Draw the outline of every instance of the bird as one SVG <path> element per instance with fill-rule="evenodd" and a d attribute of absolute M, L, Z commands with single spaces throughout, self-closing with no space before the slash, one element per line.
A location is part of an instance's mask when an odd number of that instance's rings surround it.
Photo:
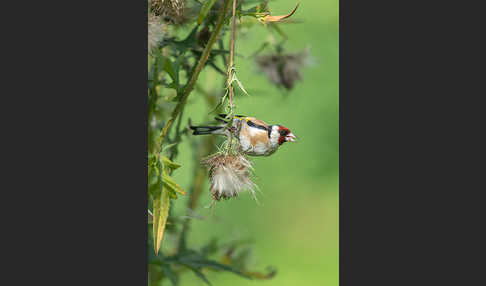
<path fill-rule="evenodd" d="M 270 125 L 254 117 L 242 115 L 234 115 L 230 126 L 230 121 L 227 121 L 227 114 L 219 114 L 219 117 L 215 117 L 215 119 L 224 124 L 215 126 L 194 126 L 190 125 L 189 128 L 193 130 L 193 135 L 206 135 L 210 134 L 215 135 L 223 135 L 229 137 L 233 135 L 238 139 L 240 144 L 242 153 L 251 156 L 269 156 L 276 152 L 280 146 L 286 142 L 296 142 L 297 138 L 287 127 L 277 124 Z"/>

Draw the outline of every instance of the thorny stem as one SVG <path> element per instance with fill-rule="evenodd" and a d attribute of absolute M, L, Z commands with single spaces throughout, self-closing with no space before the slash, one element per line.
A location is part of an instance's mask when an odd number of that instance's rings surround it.
<path fill-rule="evenodd" d="M 221 29 L 224 25 L 224 20 L 226 13 L 230 0 L 225 0 L 219 14 L 215 27 L 212 33 L 194 70 L 190 79 L 184 88 L 182 92 L 182 96 L 180 100 L 172 112 L 170 117 L 166 123 L 158 139 L 156 153 L 160 153 L 163 142 L 168 132 L 174 121 L 181 111 L 186 102 L 189 95 L 193 89 L 196 82 L 200 73 L 204 67 L 206 62 L 208 59 L 211 50 L 218 37 L 219 33 Z"/>
<path fill-rule="evenodd" d="M 229 90 L 229 101 L 231 114 L 230 115 L 230 122 L 232 122 L 233 112 L 233 98 L 234 92 L 233 85 L 234 67 L 234 57 L 236 26 L 236 0 L 233 0 L 232 15 L 231 39 L 230 50 L 230 58 L 228 70 Z M 232 141 L 233 137 L 231 132 L 230 131 L 229 146 L 227 152 L 230 148 L 231 150 Z"/>
<path fill-rule="evenodd" d="M 233 78 L 234 68 L 234 58 L 235 40 L 236 20 L 236 0 L 233 0 L 232 17 L 232 27 L 231 40 L 230 55 L 230 59 L 228 72 L 228 76 L 231 80 Z M 230 83 L 229 89 L 229 101 L 231 110 L 233 110 L 233 85 L 234 84 Z"/>

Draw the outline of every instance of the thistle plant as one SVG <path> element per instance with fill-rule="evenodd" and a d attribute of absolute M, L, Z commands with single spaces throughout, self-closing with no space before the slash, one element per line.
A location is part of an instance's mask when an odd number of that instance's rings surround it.
<path fill-rule="evenodd" d="M 192 219 L 186 219 L 195 213 L 201 195 L 206 191 L 202 186 L 209 176 L 210 183 L 210 195 L 216 200 L 234 197 L 247 188 L 253 195 L 257 186 L 251 181 L 252 164 L 238 149 L 238 139 L 231 137 L 217 149 L 216 138 L 209 136 L 197 141 L 188 136 L 187 123 L 182 118 L 189 97 L 204 97 L 207 106 L 201 106 L 201 114 L 208 114 L 212 111 L 220 112 L 225 110 L 231 119 L 238 107 L 235 103 L 235 86 L 248 95 L 237 75 L 237 69 L 234 60 L 238 21 L 245 21 L 245 29 L 257 25 L 265 25 L 270 33 L 282 34 L 277 25 L 294 14 L 297 7 L 288 15 L 272 16 L 266 0 L 206 0 L 202 1 L 188 0 L 149 0 L 148 31 L 148 176 L 148 225 L 149 285 L 179 284 L 179 276 L 186 272 L 191 272 L 208 284 L 207 271 L 227 271 L 248 279 L 269 279 L 277 273 L 272 269 L 266 272 L 256 271 L 248 264 L 248 255 L 236 255 L 245 252 L 238 243 L 227 245 L 213 240 L 199 250 L 187 244 Z M 191 143 L 195 165 L 190 185 L 182 185 L 174 179 L 173 174 L 185 166 L 178 164 L 179 144 L 185 140 Z M 198 81 L 199 75 L 207 69 L 212 69 L 221 75 L 222 89 L 215 94 L 207 91 L 205 85 Z M 180 197 L 187 197 L 187 215 L 175 214 L 171 206 L 182 203 Z M 282 46 L 285 40 L 275 45 L 266 43 L 258 52 L 276 45 Z"/>

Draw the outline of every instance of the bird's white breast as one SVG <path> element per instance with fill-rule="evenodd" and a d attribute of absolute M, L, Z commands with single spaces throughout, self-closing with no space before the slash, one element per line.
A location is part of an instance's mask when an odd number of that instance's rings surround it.
<path fill-rule="evenodd" d="M 254 156 L 267 156 L 273 153 L 278 147 L 278 145 L 274 145 L 270 141 L 268 137 L 268 131 L 253 127 L 247 125 L 246 122 L 242 121 L 239 137 L 240 144 L 242 148 L 242 151 L 249 155 Z"/>
<path fill-rule="evenodd" d="M 267 156 L 271 154 L 276 150 L 278 146 L 272 146 L 268 139 L 264 142 L 259 142 L 253 145 L 251 143 L 249 139 L 249 137 L 244 136 L 240 136 L 240 144 L 244 152 L 249 155 L 256 156 Z M 267 136 L 266 133 L 265 136 Z M 261 131 L 256 131 L 259 132 Z"/>

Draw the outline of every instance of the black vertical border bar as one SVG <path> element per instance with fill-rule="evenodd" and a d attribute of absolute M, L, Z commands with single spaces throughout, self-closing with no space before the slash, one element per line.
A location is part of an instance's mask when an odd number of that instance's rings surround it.
<path fill-rule="evenodd" d="M 358 1 L 340 0 L 340 190 L 340 285 L 483 285 L 485 278 L 481 269 L 484 253 L 484 226 L 484 199 L 475 196 L 484 193 L 484 121 L 479 119 L 484 114 L 484 84 L 484 52 L 484 9 L 475 6 L 473 1 L 459 3 L 438 1 Z"/>
<path fill-rule="evenodd" d="M 2 6 L 2 25 L 5 29 L 2 35 L 2 96 L 2 164 L 2 219 L 2 257 L 5 265 L 0 280 L 11 278 L 1 285 L 147 285 L 147 71 L 147 0 L 135 1 L 11 1 Z"/>

